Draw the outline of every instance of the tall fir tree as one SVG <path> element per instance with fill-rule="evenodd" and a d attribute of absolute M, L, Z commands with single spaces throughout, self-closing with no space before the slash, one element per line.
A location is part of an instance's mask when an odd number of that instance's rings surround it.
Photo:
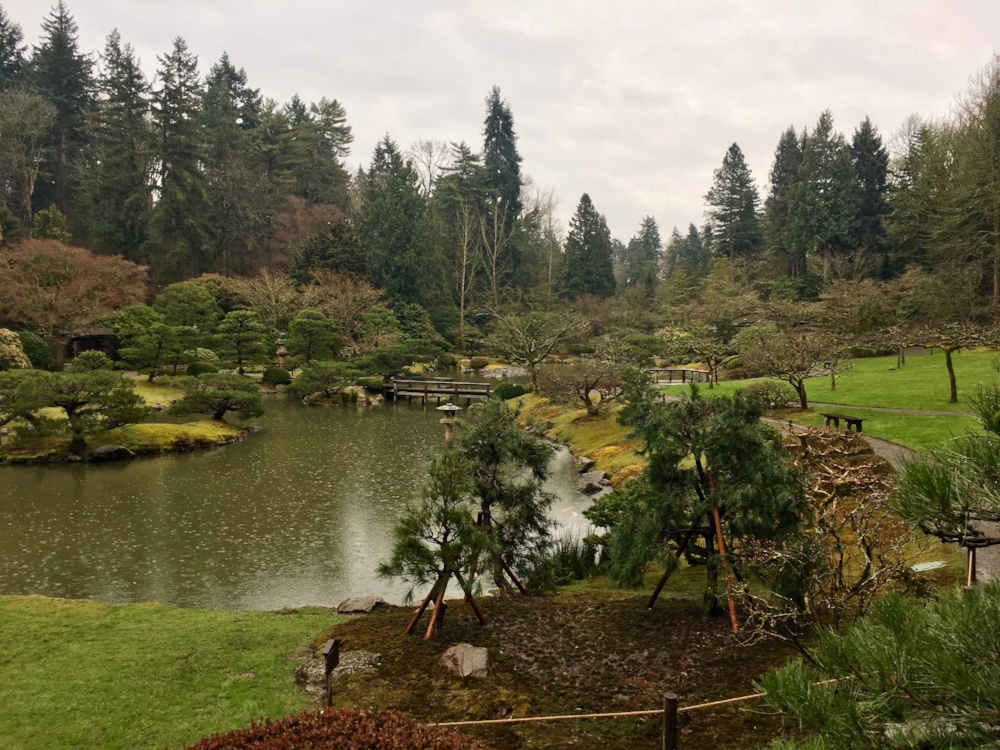
<path fill-rule="evenodd" d="M 805 134 L 800 138 L 791 125 L 782 135 L 776 148 L 774 161 L 769 177 L 770 190 L 764 206 L 764 232 L 767 250 L 786 265 L 788 277 L 797 278 L 806 273 L 806 264 L 804 255 L 792 246 L 789 236 L 790 207 L 793 193 L 800 179 L 799 171 L 801 166 L 805 141 Z"/>
<path fill-rule="evenodd" d="M 177 37 L 169 54 L 159 58 L 158 85 L 154 92 L 153 107 L 159 151 L 159 192 L 152 218 L 153 233 L 160 248 L 161 257 L 150 259 L 154 274 L 164 273 L 169 277 L 196 275 L 211 268 L 210 208 L 205 170 L 203 133 L 198 115 L 202 93 L 197 68 L 197 57 L 190 53 L 184 39 Z"/>
<path fill-rule="evenodd" d="M 659 277 L 663 247 L 658 226 L 655 219 L 651 216 L 647 216 L 643 220 L 637 233 L 630 241 L 626 251 L 628 260 L 626 265 L 624 282 L 626 286 L 642 285 L 648 292 L 652 294 Z"/>
<path fill-rule="evenodd" d="M 25 66 L 25 47 L 23 43 L 23 31 L 20 25 L 12 21 L 4 9 L 0 5 L 0 91 L 19 83 Z"/>
<path fill-rule="evenodd" d="M 259 122 L 262 102 L 259 90 L 249 87 L 246 73 L 242 68 L 237 70 L 225 51 L 220 60 L 211 67 L 206 79 L 201 115 L 206 133 L 207 153 L 210 162 L 217 164 L 224 162 L 235 153 L 245 148 L 246 139 L 245 133 L 255 128 Z"/>
<path fill-rule="evenodd" d="M 615 294 L 616 284 L 613 271 L 611 234 L 605 219 L 595 208 L 589 195 L 585 193 L 581 198 L 574 216 L 571 220 L 566 241 L 560 292 L 565 298 L 574 299 L 582 295 L 609 297 Z"/>
<path fill-rule="evenodd" d="M 515 229 L 523 207 L 521 196 L 522 180 L 520 170 L 521 157 L 517 149 L 517 138 L 510 104 L 501 99 L 499 87 L 493 86 L 486 100 L 487 112 L 484 125 L 483 170 L 488 202 L 485 219 L 487 225 L 483 234 L 486 246 L 485 251 L 488 258 L 487 273 L 491 276 L 490 285 L 493 292 L 493 305 L 499 305 L 499 290 L 518 270 L 521 255 L 516 238 Z"/>
<path fill-rule="evenodd" d="M 851 151 L 842 134 L 834 131 L 832 113 L 827 109 L 821 115 L 815 129 L 806 136 L 798 183 L 792 193 L 790 205 L 789 235 L 793 249 L 801 255 L 813 254 L 821 258 L 824 282 L 830 278 L 832 261 L 835 255 L 844 255 L 852 248 L 857 225 L 858 191 Z"/>
<path fill-rule="evenodd" d="M 82 214 L 88 227 L 93 249 L 102 253 L 119 254 L 133 261 L 143 261 L 152 205 L 153 177 L 156 147 L 150 107 L 150 86 L 130 45 L 123 45 L 117 29 L 109 35 L 100 62 L 100 73 L 97 83 L 98 96 L 93 109 L 88 115 L 86 129 L 88 144 L 84 152 L 80 177 Z"/>
<path fill-rule="evenodd" d="M 711 229 L 713 249 L 718 257 L 728 257 L 731 268 L 737 258 L 753 258 L 759 254 L 762 240 L 758 211 L 760 200 L 752 175 L 740 147 L 735 142 L 728 150 L 719 169 L 715 171 L 713 184 L 704 199 L 710 207 L 708 218 Z"/>
<path fill-rule="evenodd" d="M 858 189 L 858 209 L 854 243 L 860 253 L 867 255 L 874 273 L 884 279 L 888 278 L 889 271 L 885 240 L 885 221 L 889 211 L 888 198 L 888 175 L 889 155 L 876 128 L 867 116 L 854 132 L 851 147 L 851 153 Z"/>
<path fill-rule="evenodd" d="M 93 94 L 92 59 L 80 52 L 78 42 L 78 27 L 63 0 L 59 0 L 42 24 L 42 35 L 39 45 L 34 48 L 30 62 L 32 83 L 54 106 L 56 115 L 51 144 L 51 158 L 44 172 L 49 177 L 36 189 L 36 206 L 41 207 L 54 203 L 64 215 L 73 220 L 74 163 L 84 143 L 84 114 L 92 104 Z"/>

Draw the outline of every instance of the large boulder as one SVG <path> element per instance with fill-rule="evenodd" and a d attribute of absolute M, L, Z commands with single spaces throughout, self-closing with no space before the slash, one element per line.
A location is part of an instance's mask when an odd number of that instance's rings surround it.
<path fill-rule="evenodd" d="M 121 445 L 106 445 L 94 449 L 90 456 L 90 460 L 95 462 L 119 460 L 134 457 L 135 453 L 126 447 Z"/>
<path fill-rule="evenodd" d="M 466 643 L 461 643 L 450 648 L 441 656 L 440 663 L 450 671 L 462 678 L 485 678 L 488 674 L 488 648 L 476 647 Z"/>
<path fill-rule="evenodd" d="M 609 484 L 607 476 L 604 472 L 585 472 L 580 475 L 580 482 L 582 491 L 587 494 L 595 494 L 600 492 Z"/>
<path fill-rule="evenodd" d="M 586 456 L 579 456 L 575 458 L 574 465 L 575 470 L 581 474 L 590 472 L 596 464 L 595 460 Z"/>
<path fill-rule="evenodd" d="M 384 604 L 383 598 L 376 596 L 366 596 L 364 597 L 355 597 L 344 600 L 338 605 L 337 610 L 338 614 L 347 615 L 362 615 L 370 613 L 377 606 Z"/>

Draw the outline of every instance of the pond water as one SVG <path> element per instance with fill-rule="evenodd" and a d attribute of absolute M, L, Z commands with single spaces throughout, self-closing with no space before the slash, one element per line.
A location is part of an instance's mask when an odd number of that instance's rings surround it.
<path fill-rule="evenodd" d="M 374 569 L 390 550 L 392 525 L 407 502 L 418 497 L 428 461 L 443 448 L 443 429 L 433 405 L 403 404 L 374 408 L 307 408 L 281 396 L 267 398 L 268 413 L 257 422 L 265 429 L 238 444 L 212 450 L 139 459 L 118 464 L 0 467 L 0 593 L 91 599 L 114 603 L 154 601 L 185 607 L 264 610 L 311 605 L 333 606 L 348 596 L 374 594 L 399 603 L 404 587 L 376 579 Z M 558 496 L 552 512 L 562 534 L 587 528 L 581 513 L 591 502 L 579 493 L 570 453 L 562 448 L 553 460 L 547 489 Z"/>

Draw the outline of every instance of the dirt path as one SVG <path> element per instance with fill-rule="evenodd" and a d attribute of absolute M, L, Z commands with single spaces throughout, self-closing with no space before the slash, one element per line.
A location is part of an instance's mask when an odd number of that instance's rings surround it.
<path fill-rule="evenodd" d="M 871 411 L 903 414 L 923 416 L 952 416 L 973 417 L 976 415 L 972 412 L 960 411 L 947 411 L 925 410 L 853 405 L 827 403 L 819 402 L 810 402 L 810 408 L 816 407 L 824 409 L 835 409 L 839 408 L 856 409 Z"/>

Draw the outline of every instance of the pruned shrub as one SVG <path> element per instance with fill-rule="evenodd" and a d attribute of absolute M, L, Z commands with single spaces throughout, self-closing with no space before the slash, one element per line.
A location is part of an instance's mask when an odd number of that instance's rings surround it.
<path fill-rule="evenodd" d="M 447 353 L 443 353 L 438 356 L 436 363 L 439 369 L 444 369 L 450 368 L 456 366 L 458 362 L 458 358 L 451 354 Z"/>
<path fill-rule="evenodd" d="M 195 350 L 195 355 L 198 362 L 206 362 L 218 366 L 221 362 L 220 358 L 216 352 L 210 349 L 200 347 Z"/>
<path fill-rule="evenodd" d="M 112 360 L 105 354 L 98 350 L 88 350 L 78 355 L 65 366 L 66 372 L 89 372 L 101 370 L 110 370 L 114 368 Z"/>
<path fill-rule="evenodd" d="M 30 361 L 33 367 L 43 368 L 49 364 L 52 360 L 51 352 L 43 339 L 34 333 L 27 331 L 19 331 L 17 334 L 22 346 L 24 352 Z"/>
<path fill-rule="evenodd" d="M 479 356 L 475 356 L 470 361 L 470 367 L 475 370 L 481 370 L 489 364 L 489 360 L 485 357 Z"/>
<path fill-rule="evenodd" d="M 722 381 L 740 380 L 748 378 L 748 371 L 743 368 L 733 368 L 726 370 L 721 370 L 718 372 L 719 380 Z"/>
<path fill-rule="evenodd" d="M 189 746 L 188 750 L 290 750 L 307 747 L 311 750 L 425 750 L 430 747 L 439 750 L 488 750 L 489 745 L 451 730 L 421 724 L 397 711 L 382 711 L 336 710 L 329 709 L 319 712 L 309 711 L 276 720 L 266 720 L 261 724 L 253 723 L 250 728 L 235 730 L 205 738 L 195 745 Z"/>
<path fill-rule="evenodd" d="M 356 384 L 368 391 L 373 392 L 382 392 L 383 380 L 377 377 L 363 377 L 357 379 Z"/>
<path fill-rule="evenodd" d="M 218 373 L 218 368 L 213 364 L 206 362 L 197 362 L 188 365 L 186 371 L 187 375 L 196 377 L 202 374 L 213 374 Z"/>
<path fill-rule="evenodd" d="M 742 389 L 743 396 L 748 399 L 756 399 L 761 401 L 765 404 L 767 409 L 771 409 L 783 407 L 790 403 L 798 403 L 798 397 L 794 389 L 789 384 L 778 382 L 762 382 L 752 384 Z"/>
<path fill-rule="evenodd" d="M 596 351 L 595 347 L 583 344 L 573 344 L 568 347 L 570 353 L 577 356 L 592 354 Z"/>
<path fill-rule="evenodd" d="M 265 370 L 262 377 L 262 382 L 271 385 L 286 385 L 290 383 L 292 379 L 290 373 L 285 369 L 278 367 L 270 367 Z"/>
<path fill-rule="evenodd" d="M 502 382 L 492 392 L 493 397 L 503 400 L 507 400 L 521 396 L 526 393 L 526 389 L 520 384 L 509 382 Z"/>

